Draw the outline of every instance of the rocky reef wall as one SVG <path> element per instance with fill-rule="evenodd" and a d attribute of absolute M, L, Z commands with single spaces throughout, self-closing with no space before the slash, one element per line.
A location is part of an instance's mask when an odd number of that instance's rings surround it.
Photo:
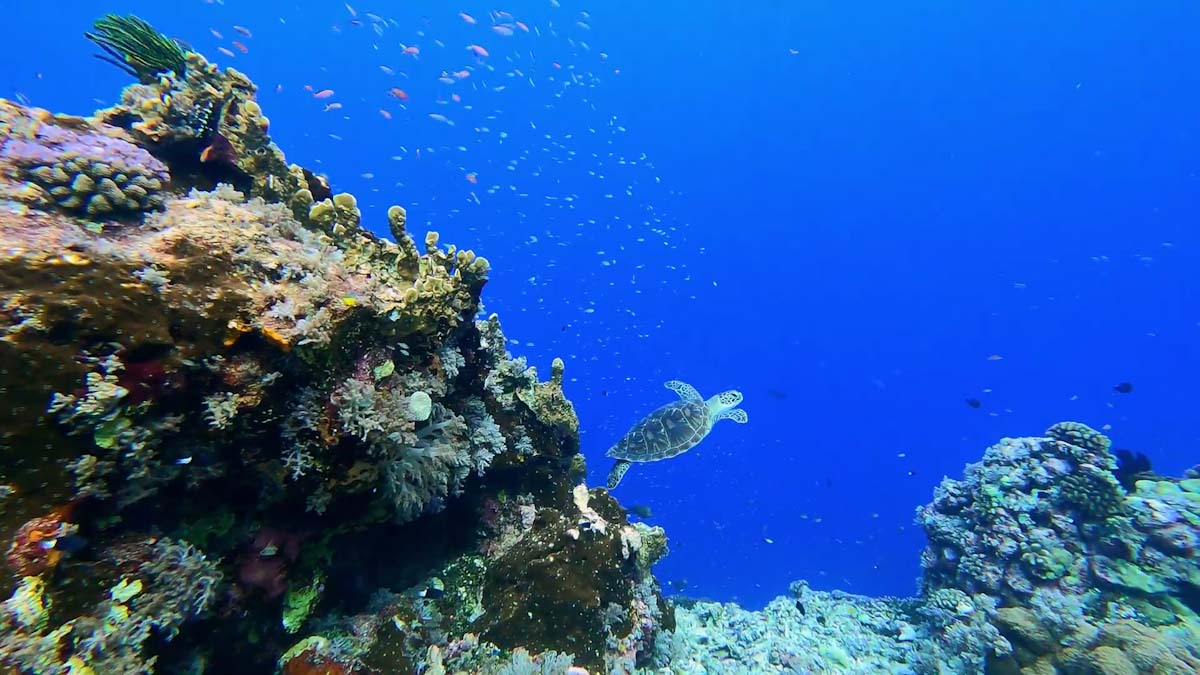
<path fill-rule="evenodd" d="M 577 418 L 562 389 L 564 364 L 554 360 L 548 381 L 508 351 L 498 316 L 478 316 L 490 263 L 472 252 L 443 245 L 434 231 L 414 242 L 402 206 L 388 211 L 391 241 L 365 231 L 353 196 L 333 193 L 326 179 L 288 162 L 273 141 L 250 78 L 188 52 L 171 72 L 144 71 L 116 105 L 85 119 L 0 101 L 0 386 L 7 404 L 0 413 L 0 534 L 6 543 L 0 633 L 0 664 L 6 672 L 95 674 L 164 672 L 281 673 L 528 672 L 631 670 L 648 659 L 654 633 L 672 618 L 648 569 L 667 550 L 662 529 L 631 525 L 611 496 L 584 488 Z"/>

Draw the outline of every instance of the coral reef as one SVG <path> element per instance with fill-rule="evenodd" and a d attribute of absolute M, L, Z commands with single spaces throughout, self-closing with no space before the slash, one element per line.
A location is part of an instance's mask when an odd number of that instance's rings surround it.
<path fill-rule="evenodd" d="M 1038 590 L 1054 590 L 1081 597 L 1096 587 L 1136 604 L 1148 615 L 1179 612 L 1179 597 L 1191 604 L 1183 608 L 1193 615 L 1200 606 L 1194 599 L 1200 580 L 1195 554 L 1200 531 L 1200 497 L 1192 480 L 1138 479 L 1132 492 L 1125 491 L 1116 475 L 1117 460 L 1109 451 L 1109 439 L 1080 424 L 1066 423 L 1053 426 L 1044 438 L 1005 439 L 986 451 L 983 462 L 968 466 L 964 480 L 946 479 L 936 491 L 934 502 L 919 511 L 918 519 L 931 540 L 923 556 L 926 591 L 953 587 L 969 593 L 988 593 L 1003 603 L 1022 604 Z"/>
<path fill-rule="evenodd" d="M 677 630 L 659 637 L 654 662 L 676 673 L 794 672 L 799 673 L 989 673 L 997 675 L 1200 673 L 1200 559 L 1195 552 L 1200 529 L 1200 483 L 1193 477 L 1174 479 L 1153 475 L 1145 461 L 1121 475 L 1107 437 L 1080 423 L 1061 423 L 1048 430 L 1045 437 L 1006 439 L 988 449 L 981 462 L 967 466 L 963 479 L 944 479 L 930 504 L 918 509 L 917 519 L 928 535 L 920 597 L 908 599 L 875 599 L 812 591 L 801 583 L 757 613 L 718 603 L 682 603 L 676 611 Z"/>
<path fill-rule="evenodd" d="M 1107 437 L 1077 422 L 1052 426 L 1043 438 L 1005 439 L 987 450 L 982 462 L 968 466 L 963 480 L 946 479 L 936 490 L 934 502 L 918 510 L 918 521 L 928 533 L 929 545 L 922 555 L 924 592 L 929 596 L 951 592 L 987 597 L 996 606 L 993 622 L 1013 647 L 1009 653 L 996 652 L 989 664 L 990 672 L 1061 673 L 1084 672 L 1195 672 L 1195 656 L 1172 642 L 1172 634 L 1195 631 L 1200 607 L 1200 564 L 1195 553 L 1200 530 L 1200 498 L 1192 481 L 1155 477 L 1143 470 L 1130 492 L 1123 487 Z M 1169 646 L 1158 661 L 1130 665 L 1126 659 L 1131 644 L 1141 640 Z"/>
<path fill-rule="evenodd" d="M 181 50 L 135 18 L 105 17 L 92 37 L 141 80 L 125 89 L 119 104 L 85 120 L 0 101 L 0 249 L 0 383 L 9 404 L 0 416 L 6 602 L 0 621 L 0 669 L 22 672 L 404 672 L 476 667 L 492 672 L 564 672 L 576 659 L 597 668 L 645 658 L 665 609 L 648 566 L 666 552 L 663 533 L 647 533 L 652 550 L 644 553 L 615 501 L 597 494 L 614 528 L 573 540 L 566 532 L 577 525 L 578 421 L 562 390 L 564 363 L 555 359 L 548 382 L 508 351 L 498 316 L 478 317 L 489 261 L 426 235 L 423 254 L 405 228 L 404 208 L 388 211 L 393 242 L 369 234 L 352 195 L 332 193 L 326 180 L 287 162 L 271 140 L 250 79 Z M 604 586 L 577 628 L 527 644 L 515 637 L 544 602 L 547 627 L 560 620 L 570 587 L 522 588 L 523 565 L 552 549 L 562 554 L 542 571 L 589 579 L 593 568 L 604 570 Z"/>
<path fill-rule="evenodd" d="M 210 64 L 132 17 L 104 17 L 91 37 L 139 81 L 126 88 L 118 105 L 84 119 L 0 101 L 0 391 L 0 533 L 5 541 L 0 612 L 0 671 L 18 673 L 252 673 L 378 675 L 386 673 L 634 673 L 638 672 L 1051 673 L 1196 672 L 1200 581 L 1200 477 L 1158 477 L 1136 456 L 1118 463 L 1104 435 L 1077 423 L 1056 424 L 1043 438 L 1004 439 L 958 480 L 946 479 L 917 517 L 929 538 L 920 597 L 875 599 L 813 591 L 800 582 L 761 612 L 683 599 L 678 609 L 663 597 L 651 569 L 669 550 L 663 529 L 633 522 L 609 492 L 585 486 L 577 416 L 563 390 L 565 363 L 555 358 L 546 381 L 524 359 L 509 352 L 499 317 L 480 315 L 490 262 L 427 233 L 421 253 L 399 205 L 387 211 L 391 242 L 365 228 L 355 199 L 304 168 L 286 163 L 246 75 Z"/>

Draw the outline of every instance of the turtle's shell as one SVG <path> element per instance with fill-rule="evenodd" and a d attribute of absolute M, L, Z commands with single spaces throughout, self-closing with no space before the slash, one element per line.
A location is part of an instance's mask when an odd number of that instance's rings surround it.
<path fill-rule="evenodd" d="M 663 406 L 652 412 L 639 422 L 607 452 L 607 457 L 636 462 L 647 462 L 660 460 L 676 456 L 694 447 L 705 437 L 711 427 L 708 408 L 703 400 L 693 401 L 680 400 Z"/>

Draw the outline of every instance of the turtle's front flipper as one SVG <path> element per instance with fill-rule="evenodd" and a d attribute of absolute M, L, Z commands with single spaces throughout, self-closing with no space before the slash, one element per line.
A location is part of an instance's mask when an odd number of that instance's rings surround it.
<path fill-rule="evenodd" d="M 728 419 L 740 424 L 744 424 L 748 422 L 748 415 L 743 409 L 734 409 L 722 412 L 716 415 L 714 422 L 724 419 Z"/>
<path fill-rule="evenodd" d="M 632 462 L 625 460 L 618 460 L 610 472 L 607 482 L 607 488 L 610 490 L 614 489 L 619 483 L 631 466 Z"/>
<path fill-rule="evenodd" d="M 677 393 L 683 401 L 693 401 L 699 402 L 703 400 L 700 394 L 693 386 L 678 380 L 672 380 L 664 383 L 665 387 Z"/>

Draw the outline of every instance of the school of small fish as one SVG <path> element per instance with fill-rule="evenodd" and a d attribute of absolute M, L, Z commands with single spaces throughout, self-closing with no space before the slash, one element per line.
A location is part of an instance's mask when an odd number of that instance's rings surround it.
<path fill-rule="evenodd" d="M 664 208 L 681 195 L 664 185 L 648 155 L 631 147 L 619 109 L 604 94 L 605 83 L 622 75 L 609 53 L 593 45 L 608 33 L 593 26 L 592 13 L 550 1 L 525 15 L 499 9 L 483 11 L 428 2 L 378 15 L 349 5 L 317 15 L 280 16 L 278 25 L 219 25 L 210 30 L 220 53 L 229 58 L 250 56 L 255 33 L 259 48 L 287 44 L 287 32 L 323 33 L 340 58 L 310 72 L 271 73 L 270 59 L 250 72 L 257 78 L 280 78 L 273 91 L 288 105 L 303 105 L 296 92 L 311 100 L 319 121 L 304 144 L 305 163 L 340 165 L 346 152 L 356 157 L 354 172 L 335 171 L 336 189 L 354 192 L 366 211 L 399 202 L 408 207 L 410 227 L 434 229 L 495 259 L 521 262 L 494 270 L 493 278 L 512 274 L 515 293 L 490 304 L 512 303 L 512 313 L 552 313 L 562 328 L 554 344 L 523 343 L 523 352 L 538 360 L 541 352 L 572 350 L 573 376 L 594 381 L 598 390 L 658 374 L 622 373 L 619 356 L 668 322 L 656 309 L 667 297 L 676 307 L 699 301 L 712 283 L 692 275 L 690 262 L 706 252 L 688 240 L 686 225 L 675 223 Z M 628 287 L 632 301 L 621 308 L 598 301 L 598 290 Z M 559 262 L 583 259 L 580 249 L 595 261 L 588 267 Z"/>

